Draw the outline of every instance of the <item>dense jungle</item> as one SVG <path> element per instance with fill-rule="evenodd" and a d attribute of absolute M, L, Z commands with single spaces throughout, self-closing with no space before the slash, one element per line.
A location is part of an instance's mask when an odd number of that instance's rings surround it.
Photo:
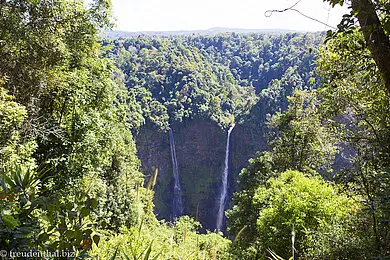
<path fill-rule="evenodd" d="M 201 259 L 389 259 L 390 250 L 390 2 L 383 0 L 324 0 L 332 5 L 348 5 L 351 13 L 344 16 L 337 29 L 321 32 L 285 31 L 278 30 L 256 31 L 219 29 L 181 33 L 130 33 L 114 31 L 110 0 L 96 0 L 85 3 L 81 0 L 0 0 L 0 258 L 9 259 Z"/>

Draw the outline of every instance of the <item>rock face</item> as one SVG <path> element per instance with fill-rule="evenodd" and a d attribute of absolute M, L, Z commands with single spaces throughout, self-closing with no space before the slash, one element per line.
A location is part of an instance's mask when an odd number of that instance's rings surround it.
<path fill-rule="evenodd" d="M 222 181 L 221 177 L 225 167 L 226 131 L 220 128 L 215 122 L 205 119 L 191 119 L 171 126 L 175 135 L 175 145 L 181 183 L 184 214 L 192 216 L 202 223 L 204 229 L 216 230 L 216 219 L 218 212 L 220 189 Z M 160 169 L 155 190 L 155 196 L 156 214 L 160 219 L 173 220 L 173 211 L 174 179 L 172 173 L 172 164 L 168 132 L 162 132 L 153 127 L 147 125 L 142 127 L 136 138 L 138 155 L 142 163 L 142 169 L 145 174 L 152 174 L 156 168 Z M 256 151 L 264 150 L 265 144 L 261 128 L 251 128 L 246 125 L 237 124 L 231 135 L 230 168 L 230 177 L 228 181 L 228 204 L 237 185 L 236 183 L 240 170 L 248 165 L 248 159 L 255 156 Z"/>

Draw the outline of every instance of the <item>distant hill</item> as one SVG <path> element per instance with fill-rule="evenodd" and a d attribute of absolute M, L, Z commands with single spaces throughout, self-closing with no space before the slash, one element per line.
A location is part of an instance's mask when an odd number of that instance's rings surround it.
<path fill-rule="evenodd" d="M 251 29 L 231 28 L 219 27 L 216 27 L 205 30 L 191 30 L 185 31 L 187 30 L 177 31 L 144 31 L 132 32 L 115 30 L 105 31 L 102 34 L 103 37 L 111 39 L 119 39 L 130 38 L 135 37 L 140 35 L 155 36 L 162 36 L 185 35 L 191 35 L 195 34 L 204 35 L 211 35 L 223 33 L 238 33 L 242 34 L 253 33 L 279 33 L 298 32 L 298 30 L 276 29 Z"/>

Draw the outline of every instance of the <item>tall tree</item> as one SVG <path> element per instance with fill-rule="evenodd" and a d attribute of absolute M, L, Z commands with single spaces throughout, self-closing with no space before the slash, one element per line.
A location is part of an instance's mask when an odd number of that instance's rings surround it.
<path fill-rule="evenodd" d="M 367 0 L 352 0 L 350 6 L 353 16 L 357 18 L 366 43 L 366 45 L 370 52 L 372 57 L 378 68 L 382 77 L 388 94 L 390 94 L 390 44 L 389 37 L 390 23 L 389 19 L 390 9 L 390 5 L 388 1 L 384 0 L 375 1 Z M 344 16 L 344 24 L 352 25 L 354 24 L 352 16 Z M 341 0 L 324 0 L 325 2 L 329 2 L 334 6 L 338 4 L 343 5 L 345 1 Z"/>
<path fill-rule="evenodd" d="M 96 226 L 115 228 L 125 225 L 130 226 L 138 221 L 142 196 L 142 178 L 130 127 L 139 123 L 127 122 L 132 118 L 140 118 L 130 114 L 131 104 L 123 85 L 114 78 L 116 69 L 112 61 L 103 57 L 98 43 L 100 29 L 110 27 L 110 1 L 94 0 L 88 8 L 82 0 L 25 0 L 0 1 L 0 175 L 2 204 L 12 209 L 8 212 L 0 211 L 0 245 L 12 248 L 39 243 L 33 239 L 41 232 L 51 235 L 52 248 L 64 246 L 71 240 L 75 248 L 79 248 L 84 235 L 91 236 L 91 229 L 85 232 L 75 225 L 74 216 L 78 214 L 80 221 L 87 216 L 92 217 Z M 33 187 L 39 186 L 27 206 L 22 190 L 26 188 L 25 180 L 32 180 Z M 17 239 L 20 229 L 25 230 L 33 221 L 34 227 L 33 234 L 25 237 L 29 243 Z M 45 176 L 35 174 L 35 165 L 46 166 Z M 67 238 L 66 230 L 73 230 L 78 238 Z M 90 195 L 100 200 L 98 207 Z M 49 239 L 46 235 L 42 246 L 45 247 Z M 82 210 L 85 203 L 90 205 Z M 3 223 L 11 219 L 11 224 Z M 152 203 L 148 198 L 143 201 Z M 40 210 L 40 219 L 36 214 Z M 33 175 L 40 180 L 33 180 Z M 10 229 L 5 231 L 4 225 Z"/>

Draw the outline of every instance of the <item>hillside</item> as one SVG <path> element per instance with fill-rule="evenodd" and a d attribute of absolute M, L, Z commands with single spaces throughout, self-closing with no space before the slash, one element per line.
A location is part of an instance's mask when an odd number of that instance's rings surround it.
<path fill-rule="evenodd" d="M 101 36 L 113 26 L 112 5 L 110 0 L 50 0 L 0 1 L 0 257 L 7 259 L 162 259 L 260 259 L 388 259 L 390 255 L 390 9 L 388 1 L 356 0 L 352 1 L 326 0 L 332 6 L 343 4 L 352 10 L 349 15 L 344 15 L 336 30 L 325 33 L 273 32 L 219 28 L 197 32 L 144 32 L 127 35 L 121 32 L 110 39 Z M 297 4 L 278 12 L 295 10 Z M 250 7 L 242 4 L 244 16 Z M 180 9 L 168 8 L 176 13 Z"/>
<path fill-rule="evenodd" d="M 138 153 L 144 173 L 153 173 L 157 167 L 160 175 L 157 180 L 155 204 L 157 217 L 169 220 L 173 219 L 173 176 L 167 127 L 173 128 L 180 176 L 183 192 L 184 213 L 198 218 L 205 228 L 214 230 L 224 163 L 227 128 L 234 122 L 238 124 L 232 133 L 228 198 L 235 192 L 239 171 L 248 165 L 248 160 L 256 156 L 256 152 L 267 150 L 267 128 L 265 124 L 267 115 L 287 109 L 287 97 L 297 90 L 316 88 L 317 80 L 314 71 L 314 56 L 323 37 L 319 34 L 290 33 L 284 34 L 247 34 L 227 33 L 218 35 L 173 36 L 167 37 L 143 36 L 104 43 L 113 46 L 112 54 L 123 74 L 123 80 L 129 91 L 142 105 L 146 124 L 135 135 Z"/>

